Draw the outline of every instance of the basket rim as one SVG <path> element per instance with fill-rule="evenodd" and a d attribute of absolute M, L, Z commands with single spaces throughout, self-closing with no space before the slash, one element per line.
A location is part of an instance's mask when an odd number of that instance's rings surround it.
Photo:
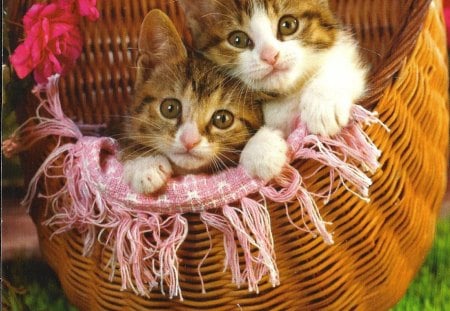
<path fill-rule="evenodd" d="M 369 93 L 359 101 L 361 105 L 368 109 L 373 110 L 384 93 L 385 89 L 391 84 L 401 67 L 405 58 L 407 58 L 413 51 L 420 33 L 430 5 L 433 0 L 413 0 L 410 5 L 411 14 L 403 22 L 393 39 L 388 51 L 384 56 L 384 58 L 371 72 L 369 76 L 368 83 L 370 87 Z"/>

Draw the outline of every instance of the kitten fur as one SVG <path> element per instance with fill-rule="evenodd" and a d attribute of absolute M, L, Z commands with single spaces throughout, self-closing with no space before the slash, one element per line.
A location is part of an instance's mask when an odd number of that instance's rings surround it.
<path fill-rule="evenodd" d="M 143 193 L 154 192 L 162 188 L 172 174 L 181 174 L 211 172 L 238 163 L 241 149 L 263 123 L 262 113 L 259 95 L 249 90 L 239 80 L 228 77 L 215 68 L 214 64 L 197 54 L 187 51 L 169 18 L 160 10 L 152 10 L 145 18 L 141 28 L 139 43 L 139 55 L 134 99 L 130 106 L 128 115 L 125 120 L 121 156 L 124 166 L 124 179 L 136 191 Z M 163 114 L 162 102 L 173 102 L 175 98 L 181 105 L 181 113 L 173 118 L 168 118 Z M 229 127 L 222 129 L 216 126 L 213 117 L 218 116 L 221 122 L 224 109 L 234 115 L 234 120 Z"/>
<path fill-rule="evenodd" d="M 334 135 L 349 122 L 351 105 L 364 94 L 366 70 L 361 63 L 356 44 L 349 34 L 344 31 L 333 15 L 326 0 L 178 0 L 187 15 L 188 23 L 193 34 L 193 43 L 196 48 L 231 75 L 237 77 L 247 84 L 250 88 L 278 93 L 279 98 L 265 105 L 264 110 L 266 125 L 282 130 L 286 137 L 295 123 L 293 116 L 300 115 L 310 132 L 327 136 Z M 236 31 L 242 31 L 249 36 L 250 42 L 247 48 L 238 48 L 229 43 L 230 34 Z M 283 35 L 280 30 L 280 24 L 283 17 L 294 17 L 297 22 L 297 29 L 293 34 Z"/>

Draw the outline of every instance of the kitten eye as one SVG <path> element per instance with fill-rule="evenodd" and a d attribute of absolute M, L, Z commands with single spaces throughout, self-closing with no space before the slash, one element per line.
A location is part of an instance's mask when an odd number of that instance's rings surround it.
<path fill-rule="evenodd" d="M 291 16 L 285 16 L 280 19 L 278 29 L 279 27 L 279 32 L 281 35 L 286 36 L 291 35 L 297 31 L 298 27 L 298 21 L 295 17 Z"/>
<path fill-rule="evenodd" d="M 226 110 L 219 110 L 214 113 L 214 114 L 212 118 L 212 122 L 214 126 L 222 130 L 231 127 L 234 122 L 234 115 L 230 112 Z"/>
<path fill-rule="evenodd" d="M 228 42 L 233 46 L 237 48 L 244 49 L 249 47 L 250 45 L 251 47 L 252 42 L 249 37 L 245 32 L 240 31 L 236 31 L 231 33 L 228 39 Z"/>
<path fill-rule="evenodd" d="M 164 99 L 161 104 L 160 107 L 160 111 L 162 115 L 166 118 L 171 119 L 178 118 L 181 113 L 182 109 L 182 107 L 180 101 L 176 99 Z"/>

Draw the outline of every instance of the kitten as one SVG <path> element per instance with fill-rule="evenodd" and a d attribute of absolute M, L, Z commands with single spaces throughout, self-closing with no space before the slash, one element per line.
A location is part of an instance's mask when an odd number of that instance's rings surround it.
<path fill-rule="evenodd" d="M 238 80 L 226 76 L 215 68 L 214 64 L 199 55 L 187 51 L 169 18 L 160 10 L 152 10 L 145 18 L 142 25 L 139 40 L 139 55 L 134 99 L 129 109 L 123 136 L 121 158 L 124 163 L 124 180 L 136 191 L 142 193 L 152 193 L 164 186 L 171 175 L 208 172 L 220 169 L 238 162 L 240 151 L 251 136 L 263 123 L 261 106 L 255 93 L 250 91 Z"/>
<path fill-rule="evenodd" d="M 292 130 L 299 115 L 311 133 L 329 136 L 336 134 L 349 122 L 351 107 L 364 93 L 366 70 L 361 61 L 354 40 L 341 27 L 333 15 L 326 0 L 179 0 L 186 14 L 195 47 L 229 74 L 240 79 L 252 89 L 262 90 L 278 94 L 278 98 L 264 104 L 263 109 L 266 127 L 262 129 L 280 130 L 285 138 Z M 241 161 L 255 176 L 264 175 L 267 180 L 278 174 L 285 157 L 275 156 L 269 162 L 259 157 L 258 144 L 266 140 L 263 134 L 257 133 L 243 152 Z"/>

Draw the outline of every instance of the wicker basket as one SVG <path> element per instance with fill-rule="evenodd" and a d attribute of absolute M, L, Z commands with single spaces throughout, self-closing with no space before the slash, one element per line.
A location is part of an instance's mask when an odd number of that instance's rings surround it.
<path fill-rule="evenodd" d="M 376 127 L 368 129 L 369 134 L 382 151 L 382 168 L 373 177 L 374 183 L 371 189 L 371 203 L 365 203 L 343 189 L 338 190 L 329 204 L 320 208 L 324 219 L 333 223 L 329 228 L 334 234 L 335 246 L 327 246 L 322 241 L 295 229 L 287 219 L 284 206 L 273 204 L 269 206 L 281 284 L 274 289 L 264 278 L 259 294 L 249 293 L 246 288 L 236 289 L 228 272 L 223 272 L 222 234 L 211 229 L 212 249 L 201 269 L 207 292 L 203 294 L 197 271 L 198 264 L 210 247 L 208 235 L 197 215 L 187 215 L 190 224 L 188 237 L 180 250 L 180 281 L 185 301 L 171 300 L 155 290 L 148 299 L 121 289 L 119 272 L 111 283 L 104 267 L 110 256 L 96 247 L 91 257 L 82 257 L 83 239 L 74 231 L 49 239 L 53 229 L 40 224 L 45 218 L 45 202 L 36 199 L 33 204 L 32 215 L 37 226 L 42 254 L 58 275 L 68 299 L 82 310 L 161 310 L 288 310 L 382 310 L 393 306 L 402 296 L 424 259 L 433 239 L 435 223 L 445 188 L 448 145 L 447 59 L 441 1 L 419 0 L 333 0 L 331 5 L 345 24 L 354 29 L 365 56 L 372 65 L 370 94 L 361 104 L 379 111 L 381 120 L 392 129 L 390 134 Z M 169 13 L 183 32 L 183 19 L 174 0 L 109 0 L 97 2 L 102 15 L 99 22 L 82 24 L 85 41 L 84 53 L 76 68 L 62 80 L 61 89 L 64 111 L 79 122 L 111 124 L 116 116 L 124 112 L 134 78 L 133 63 L 136 55 L 137 37 L 141 19 L 152 8 L 158 7 Z M 31 176 L 53 145 L 50 138 L 22 157 L 27 179 Z M 19 22 L 30 1 L 8 1 L 9 13 L 13 21 Z M 22 119 L 34 114 L 35 101 L 26 96 L 24 105 L 18 105 L 18 115 Z M 308 186 L 317 191 L 326 185 L 327 173 L 320 171 Z M 302 223 L 299 206 L 291 205 L 290 216 L 294 222 Z M 309 162 L 295 164 L 303 175 L 315 169 Z M 20 29 L 12 27 L 11 44 L 21 36 Z M 48 192 L 59 186 L 47 183 Z"/>

